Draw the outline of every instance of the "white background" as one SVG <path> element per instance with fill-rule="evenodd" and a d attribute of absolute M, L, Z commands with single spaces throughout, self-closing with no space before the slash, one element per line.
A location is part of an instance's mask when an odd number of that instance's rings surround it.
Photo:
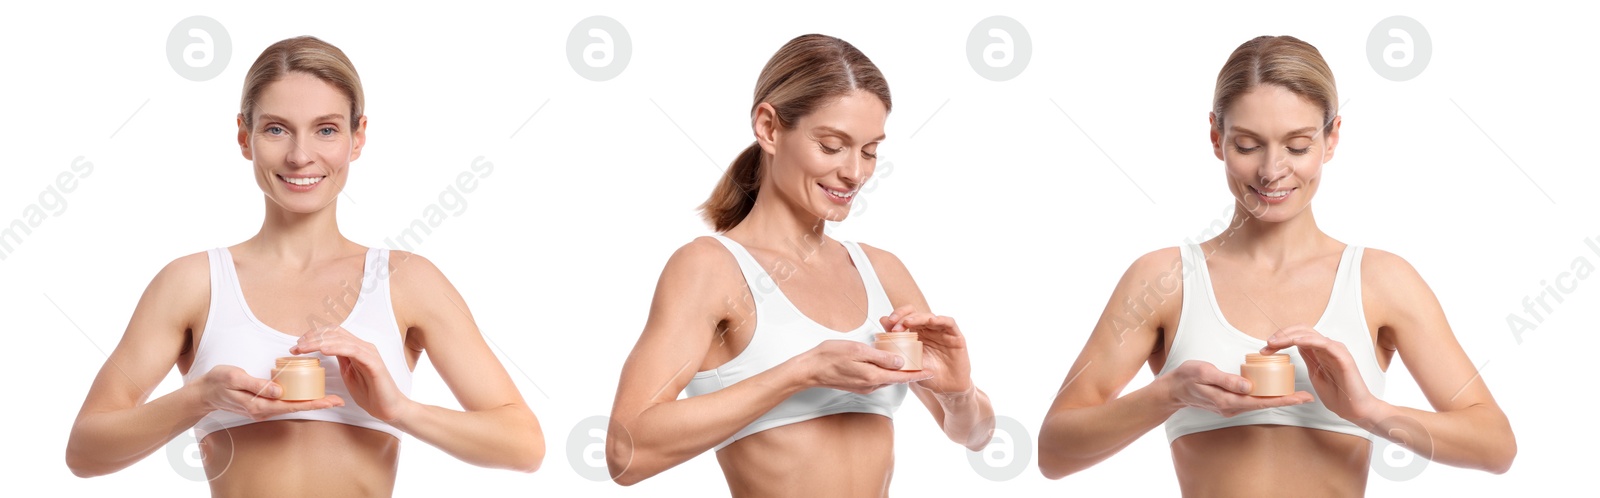
<path fill-rule="evenodd" d="M 286 37 L 311 33 L 342 47 L 356 63 L 367 89 L 370 140 L 340 203 L 341 229 L 357 242 L 379 246 L 409 225 L 480 155 L 496 165 L 459 215 L 450 217 L 416 249 L 443 269 L 462 293 L 544 427 L 549 453 L 534 475 L 470 467 L 414 439 L 404 442 L 397 495 L 701 496 L 727 493 L 714 457 L 709 453 L 630 488 L 580 478 L 567 459 L 568 433 L 583 417 L 608 414 L 620 366 L 642 327 L 659 270 L 676 247 L 708 231 L 694 212 L 733 156 L 751 141 L 747 115 L 755 77 L 772 52 L 793 36 L 817 31 L 845 38 L 867 53 L 887 75 L 895 97 L 877 183 L 834 234 L 894 251 L 909 266 L 937 313 L 955 316 L 970 339 L 975 379 L 1002 413 L 1034 432 L 1123 269 L 1138 255 L 1196 237 L 1227 212 L 1230 200 L 1205 133 L 1215 74 L 1232 48 L 1258 34 L 1292 34 L 1318 46 L 1335 71 L 1344 108 L 1343 141 L 1315 204 L 1320 226 L 1341 241 L 1388 250 L 1407 258 L 1433 286 L 1459 338 L 1513 423 L 1520 451 L 1512 470 L 1500 476 L 1431 464 L 1415 479 L 1396 482 L 1371 474 L 1370 495 L 1496 495 L 1587 486 L 1592 470 L 1591 364 L 1600 281 L 1584 280 L 1519 344 L 1505 322 L 1580 258 L 1600 264 L 1583 240 L 1600 236 L 1591 120 L 1599 113 L 1592 75 L 1594 14 L 1532 4 L 1481 8 L 1403 2 L 1126 5 L 1103 1 L 1066 6 L 984 1 L 940 6 L 842 3 L 690 5 L 676 2 L 550 3 L 512 11 L 461 2 L 418 8 L 282 2 L 223 7 L 206 1 L 174 6 L 31 4 L 0 16 L 6 78 L 0 99 L 5 181 L 0 183 L 0 224 L 14 221 L 80 155 L 95 165 L 60 213 L 49 217 L 0 263 L 0 314 L 10 354 L 0 365 L 8 433 L 0 465 L 12 489 L 47 489 L 71 495 L 205 496 L 206 485 L 181 478 L 162 452 L 108 477 L 76 479 L 62 463 L 66 439 L 81 400 L 153 274 L 173 258 L 249 238 L 260 224 L 262 199 L 232 138 L 242 77 L 261 48 Z M 893 494 L 987 495 L 1177 494 L 1171 461 L 1159 428 L 1108 461 L 1057 482 L 1042 478 L 1032 460 L 1020 477 L 999 483 L 981 478 L 915 402 L 898 412 Z M 575 23 L 594 14 L 616 18 L 632 36 L 632 60 L 617 79 L 597 83 L 578 76 L 565 59 L 565 41 Z M 1021 76 L 1001 83 L 978 77 L 965 57 L 966 40 L 975 23 L 994 14 L 1016 18 L 1032 36 L 1033 54 Z M 219 77 L 199 83 L 178 77 L 163 53 L 169 30 L 193 14 L 217 19 L 232 39 L 232 59 Z M 1367 35 L 1392 14 L 1417 18 L 1433 41 L 1433 59 L 1418 78 L 1397 83 L 1378 76 L 1365 57 Z M 1388 401 L 1427 408 L 1403 364 L 1390 369 Z M 456 406 L 436 374 L 423 364 L 413 394 L 426 403 Z M 181 384 L 175 371 L 156 391 L 167 393 Z"/>

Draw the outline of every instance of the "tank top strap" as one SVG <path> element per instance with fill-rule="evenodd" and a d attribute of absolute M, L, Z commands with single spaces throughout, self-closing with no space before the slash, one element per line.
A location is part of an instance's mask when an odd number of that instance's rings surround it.
<path fill-rule="evenodd" d="M 857 242 L 849 241 L 839 241 L 847 250 L 859 273 L 869 300 L 868 312 L 875 316 L 886 315 L 893 312 L 893 307 L 871 261 Z"/>
<path fill-rule="evenodd" d="M 1210 306 L 1212 289 L 1207 269 L 1204 249 L 1199 244 L 1186 244 L 1178 246 L 1181 260 L 1181 274 L 1184 295 L 1180 307 L 1180 323 L 1192 320 L 1199 316 L 1198 312 Z"/>
<path fill-rule="evenodd" d="M 245 315 L 244 303 L 239 299 L 241 291 L 235 266 L 230 253 L 224 246 L 208 250 L 208 257 L 210 269 L 210 289 L 211 297 L 208 311 L 210 316 L 219 317 L 228 314 Z"/>
<path fill-rule="evenodd" d="M 1359 269 L 1361 249 L 1353 245 L 1347 245 L 1341 255 L 1334 278 L 1327 307 L 1323 315 L 1321 325 L 1328 325 L 1328 321 L 1336 321 L 1355 311 L 1360 304 L 1360 273 Z"/>
<path fill-rule="evenodd" d="M 360 291 L 375 302 L 388 302 L 390 298 L 389 286 L 390 270 L 390 250 L 386 248 L 370 247 L 366 256 Z"/>
<path fill-rule="evenodd" d="M 721 242 L 734 257 L 738 264 L 751 294 L 758 309 L 778 291 L 777 283 L 769 273 L 759 264 L 751 253 L 739 243 L 721 234 L 713 234 L 712 237 Z"/>

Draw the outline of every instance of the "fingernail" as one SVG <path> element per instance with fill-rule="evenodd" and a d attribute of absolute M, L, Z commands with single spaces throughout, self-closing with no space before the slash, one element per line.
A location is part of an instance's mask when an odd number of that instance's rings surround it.
<path fill-rule="evenodd" d="M 897 355 L 893 359 L 892 364 L 894 368 L 901 368 L 904 364 L 905 361 L 903 357 Z"/>
<path fill-rule="evenodd" d="M 1238 383 L 1238 387 L 1237 391 L 1243 393 L 1249 393 L 1251 389 L 1250 383 L 1247 381 L 1242 381 Z"/>

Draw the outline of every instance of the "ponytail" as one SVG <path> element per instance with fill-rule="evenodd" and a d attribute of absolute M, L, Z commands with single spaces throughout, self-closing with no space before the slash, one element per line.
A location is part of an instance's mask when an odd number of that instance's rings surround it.
<path fill-rule="evenodd" d="M 759 188 L 762 175 L 762 159 L 763 151 L 758 143 L 753 143 L 734 159 L 714 189 L 711 195 L 700 207 L 702 217 L 718 232 L 725 232 L 740 223 L 753 208 Z"/>

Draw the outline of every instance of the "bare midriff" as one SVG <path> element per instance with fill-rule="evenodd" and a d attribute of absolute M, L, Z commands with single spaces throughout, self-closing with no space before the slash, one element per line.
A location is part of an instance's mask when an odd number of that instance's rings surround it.
<path fill-rule="evenodd" d="M 392 496 L 398 460 L 399 440 L 388 433 L 335 422 L 303 420 L 285 420 L 252 423 L 208 434 L 200 443 L 213 497 L 240 497 L 265 495 L 308 497 L 347 497 Z"/>
<path fill-rule="evenodd" d="M 845 413 L 821 417 L 760 432 L 743 438 L 716 453 L 733 497 L 810 497 L 823 496 L 847 498 L 886 497 L 893 469 L 893 427 L 890 419 L 877 414 L 859 413 Z"/>

